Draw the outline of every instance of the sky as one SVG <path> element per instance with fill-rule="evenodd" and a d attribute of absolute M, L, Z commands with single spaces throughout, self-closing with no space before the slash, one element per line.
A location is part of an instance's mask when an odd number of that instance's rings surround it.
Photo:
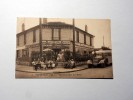
<path fill-rule="evenodd" d="M 112 48 L 111 41 L 111 21 L 108 19 L 75 19 L 75 26 L 83 30 L 85 30 L 85 26 L 86 24 L 88 28 L 88 32 L 93 35 L 95 36 L 94 39 L 94 47 L 97 48 L 101 48 L 99 47 L 103 46 L 103 39 L 104 41 L 104 46 L 111 48 Z M 39 18 L 32 18 L 28 17 L 30 18 L 17 18 L 17 32 L 15 33 L 18 33 L 22 31 L 22 23 L 25 23 L 25 30 L 30 28 L 39 24 Z M 70 19 L 66 18 L 67 19 L 61 18 L 47 18 L 47 22 L 64 22 L 70 24 L 74 23 L 73 22 L 72 19 L 68 18 Z"/>

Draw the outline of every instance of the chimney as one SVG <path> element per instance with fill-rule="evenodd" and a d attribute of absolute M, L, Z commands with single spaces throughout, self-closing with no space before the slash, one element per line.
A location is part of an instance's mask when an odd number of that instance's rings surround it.
<path fill-rule="evenodd" d="M 23 22 L 22 27 L 22 32 L 25 31 L 25 24 Z"/>
<path fill-rule="evenodd" d="M 88 28 L 86 24 L 85 27 L 85 31 L 88 32 Z"/>
<path fill-rule="evenodd" d="M 47 24 L 47 18 L 43 18 L 43 24 Z"/>

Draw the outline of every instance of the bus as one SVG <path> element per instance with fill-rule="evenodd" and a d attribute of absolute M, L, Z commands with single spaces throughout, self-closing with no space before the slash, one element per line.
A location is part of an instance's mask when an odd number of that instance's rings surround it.
<path fill-rule="evenodd" d="M 104 50 L 100 49 L 102 50 L 94 51 L 92 53 L 92 59 L 91 59 L 87 61 L 88 67 L 97 66 L 105 67 L 109 65 L 112 65 L 112 50 Z"/>

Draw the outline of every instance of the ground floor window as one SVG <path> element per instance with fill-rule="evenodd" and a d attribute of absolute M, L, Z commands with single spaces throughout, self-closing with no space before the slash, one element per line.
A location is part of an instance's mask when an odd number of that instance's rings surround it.
<path fill-rule="evenodd" d="M 22 52 L 22 56 L 28 56 L 28 50 L 24 50 L 23 48 Z"/>
<path fill-rule="evenodd" d="M 18 53 L 20 53 L 18 49 L 16 53 L 16 58 L 19 58 L 20 56 L 20 54 Z"/>

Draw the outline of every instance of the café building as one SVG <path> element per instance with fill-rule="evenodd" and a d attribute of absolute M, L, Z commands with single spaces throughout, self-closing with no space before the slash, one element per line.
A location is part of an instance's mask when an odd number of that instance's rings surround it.
<path fill-rule="evenodd" d="M 69 51 L 73 52 L 73 47 L 74 45 L 75 52 L 79 52 L 81 54 L 87 53 L 92 49 L 94 48 L 94 36 L 87 31 L 87 25 L 85 25 L 85 30 L 83 30 L 79 28 L 74 26 L 75 25 L 68 24 L 61 22 L 48 22 L 44 21 L 46 22 L 39 25 L 35 26 L 29 29 L 25 30 L 25 26 L 23 22 L 22 27 L 22 32 L 18 33 L 17 32 L 16 39 L 16 58 L 17 64 L 30 65 L 35 56 L 39 57 L 43 55 L 40 54 L 40 51 L 43 52 L 43 50 L 49 49 L 58 54 L 61 51 L 69 50 Z"/>

